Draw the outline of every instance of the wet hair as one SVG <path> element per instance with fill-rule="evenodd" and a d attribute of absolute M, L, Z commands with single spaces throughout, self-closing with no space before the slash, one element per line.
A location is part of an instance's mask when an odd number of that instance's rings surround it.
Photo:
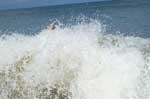
<path fill-rule="evenodd" d="M 56 28 L 55 25 L 52 25 L 52 30 L 54 30 Z"/>

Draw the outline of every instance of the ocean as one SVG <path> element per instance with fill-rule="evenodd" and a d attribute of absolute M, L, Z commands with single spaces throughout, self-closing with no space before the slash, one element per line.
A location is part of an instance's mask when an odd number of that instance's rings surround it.
<path fill-rule="evenodd" d="M 0 10 L 0 99 L 150 99 L 150 1 L 146 0 L 117 0 L 113 1 L 96 2 L 77 4 L 64 5 L 44 7 L 29 8 L 9 10 Z M 55 30 L 47 30 L 47 25 L 55 24 L 56 28 Z"/>

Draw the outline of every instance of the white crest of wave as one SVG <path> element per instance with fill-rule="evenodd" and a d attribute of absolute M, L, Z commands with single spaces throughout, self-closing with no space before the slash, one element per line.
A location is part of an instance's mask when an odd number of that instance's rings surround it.
<path fill-rule="evenodd" d="M 150 83 L 146 77 L 148 78 L 149 69 L 145 70 L 146 65 L 148 69 L 149 63 L 149 57 L 148 53 L 149 45 L 148 47 L 149 41 L 141 38 L 106 35 L 102 34 L 103 30 L 101 24 L 95 22 L 87 24 L 81 24 L 63 29 L 58 27 L 53 31 L 48 30 L 44 30 L 39 34 L 35 36 L 26 36 L 18 35 L 8 36 L 4 41 L 1 37 L 0 44 L 0 97 L 3 99 L 146 99 L 150 98 L 147 92 L 150 92 L 149 85 Z M 144 70 L 147 73 L 143 73 Z"/>

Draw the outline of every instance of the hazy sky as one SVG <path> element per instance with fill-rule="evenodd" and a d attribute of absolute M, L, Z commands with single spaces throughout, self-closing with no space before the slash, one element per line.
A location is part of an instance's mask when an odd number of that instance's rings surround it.
<path fill-rule="evenodd" d="M 17 8 L 32 7 L 38 6 L 51 5 L 67 4 L 74 3 L 88 2 L 97 1 L 107 1 L 105 0 L 0 0 L 0 9 L 4 9 Z"/>

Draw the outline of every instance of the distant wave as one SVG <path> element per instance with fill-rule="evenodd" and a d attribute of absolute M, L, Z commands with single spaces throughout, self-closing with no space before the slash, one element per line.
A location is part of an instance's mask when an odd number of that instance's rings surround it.
<path fill-rule="evenodd" d="M 128 3 L 131 4 L 137 4 L 137 3 L 141 4 L 145 3 L 144 4 L 148 3 L 149 5 L 150 1 L 148 0 L 115 0 L 112 2 L 118 3 L 122 4 L 120 3 L 124 4 L 122 3 L 126 4 Z"/>

